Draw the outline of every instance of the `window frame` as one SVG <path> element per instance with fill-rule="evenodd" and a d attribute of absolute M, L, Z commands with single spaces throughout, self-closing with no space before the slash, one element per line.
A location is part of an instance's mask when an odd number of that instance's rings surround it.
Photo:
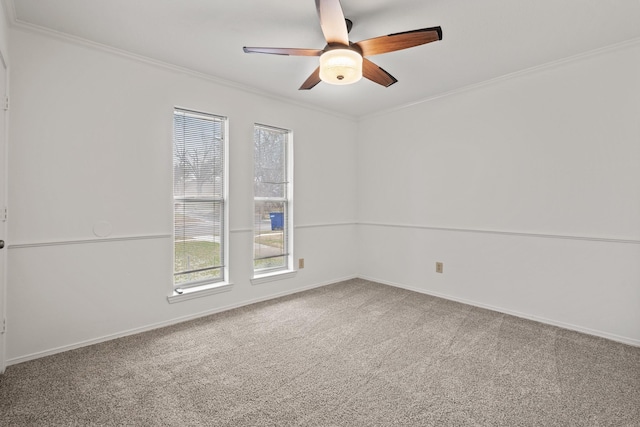
<path fill-rule="evenodd" d="M 172 235 L 172 271 L 171 288 L 172 292 L 169 298 L 169 303 L 220 292 L 230 289 L 231 285 L 229 281 L 229 149 L 229 120 L 226 116 L 175 106 L 172 111 L 172 183 L 172 222 L 173 226 Z M 176 198 L 174 186 L 176 177 L 174 168 L 176 144 L 174 135 L 175 129 L 175 116 L 177 112 L 188 114 L 205 119 L 212 119 L 221 123 L 222 127 L 222 176 L 221 197 L 202 196 L 190 198 L 191 200 L 210 201 L 221 204 L 220 215 L 220 233 L 221 255 L 220 278 L 209 278 L 176 284 L 175 257 L 176 257 L 175 242 L 176 237 L 175 206 L 177 199 L 189 199 L 186 197 Z"/>
<path fill-rule="evenodd" d="M 271 201 L 280 203 L 284 203 L 285 208 L 284 217 L 284 224 L 285 252 L 283 255 L 285 258 L 285 265 L 283 266 L 256 269 L 255 266 L 256 259 L 255 254 L 256 239 L 258 230 L 254 221 L 252 232 L 253 241 L 252 248 L 252 269 L 253 273 L 252 284 L 257 284 L 273 280 L 278 280 L 290 276 L 295 275 L 294 256 L 294 180 L 293 131 L 290 129 L 259 123 L 254 123 L 253 132 L 254 137 L 253 150 L 254 165 L 253 172 L 254 182 L 253 211 L 255 217 L 256 206 L 256 202 L 260 202 Z M 255 160 L 256 150 L 255 133 L 257 128 L 277 131 L 283 133 L 285 137 L 284 170 L 285 174 L 285 188 L 284 197 L 256 197 L 255 192 L 255 181 L 256 177 Z"/>

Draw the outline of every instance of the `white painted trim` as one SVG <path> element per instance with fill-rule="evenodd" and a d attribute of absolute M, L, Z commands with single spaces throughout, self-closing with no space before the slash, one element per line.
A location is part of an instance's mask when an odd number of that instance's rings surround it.
<path fill-rule="evenodd" d="M 509 231 L 476 229 L 468 228 L 455 228 L 428 226 L 419 225 L 365 222 L 360 222 L 358 225 L 375 227 L 398 228 L 419 229 L 426 230 L 451 232 L 474 233 L 502 235 L 523 237 L 574 240 L 610 243 L 631 244 L 640 244 L 640 240 L 634 239 L 603 238 L 587 236 L 576 236 L 553 234 L 532 233 Z"/>
<path fill-rule="evenodd" d="M 17 249 L 32 248 L 63 245 L 100 243 L 107 243 L 119 241 L 128 241 L 172 238 L 172 234 L 153 234 L 149 235 L 143 235 L 125 236 L 101 238 L 83 239 L 61 241 L 25 242 L 21 242 L 14 244 L 8 245 L 6 249 Z M 311 224 L 295 226 L 296 229 L 335 227 L 357 225 L 359 224 L 355 222 L 346 222 L 342 223 Z M 229 233 L 252 233 L 254 229 L 246 228 L 231 229 Z"/>
<path fill-rule="evenodd" d="M 216 283 L 193 287 L 184 289 L 183 293 L 181 294 L 174 292 L 166 298 L 170 304 L 186 301 L 224 292 L 231 291 L 233 287 L 233 283 L 222 282 L 224 283 Z"/>
<path fill-rule="evenodd" d="M 135 60 L 161 68 L 183 73 L 219 84 L 246 92 L 309 109 L 356 122 L 402 110 L 418 105 L 454 95 L 497 84 L 511 79 L 560 66 L 567 63 L 598 55 L 640 43 L 640 38 L 636 38 L 571 56 L 544 64 L 528 68 L 491 79 L 472 84 L 431 96 L 424 99 L 359 116 L 341 114 L 309 104 L 304 103 L 210 75 L 193 70 L 157 60 L 106 45 L 19 20 L 15 12 L 15 5 L 13 0 L 4 0 L 6 5 L 7 19 L 12 27 L 41 34 Z"/>
<path fill-rule="evenodd" d="M 495 85 L 512 79 L 532 74 L 541 71 L 556 68 L 565 64 L 596 56 L 639 44 L 640 44 L 640 38 L 635 38 L 611 45 L 595 49 L 536 66 L 517 71 L 494 78 L 465 86 L 441 93 L 413 102 L 386 109 L 358 117 L 358 121 L 385 115 L 403 110 L 411 107 L 454 95 L 468 92 L 486 87 Z"/>
<path fill-rule="evenodd" d="M 160 234 L 156 235 L 146 235 L 128 236 L 112 237 L 96 239 L 83 239 L 63 241 L 49 241 L 43 242 L 21 243 L 8 245 L 8 249 L 15 249 L 32 248 L 52 246 L 67 245 L 101 243 L 107 243 L 125 241 L 147 240 L 160 239 L 166 239 L 174 237 L 170 234 Z"/>
<path fill-rule="evenodd" d="M 283 270 L 260 275 L 257 275 L 250 279 L 252 285 L 256 285 L 269 282 L 283 280 L 292 278 L 296 276 L 297 272 L 296 270 Z"/>
<path fill-rule="evenodd" d="M 7 360 L 7 366 L 13 365 L 55 354 L 123 337 L 177 324 L 245 306 L 281 297 L 353 279 L 357 277 L 356 275 L 332 280 L 273 294 L 268 296 L 257 298 L 247 300 L 210 310 L 205 311 L 160 322 L 154 323 L 120 332 L 103 336 L 98 338 L 86 340 L 80 342 L 22 356 Z"/>
<path fill-rule="evenodd" d="M 356 222 L 336 222 L 336 223 L 314 224 L 310 224 L 298 225 L 294 228 L 298 229 L 313 228 L 317 228 L 334 227 L 351 226 L 358 225 L 358 223 Z"/>
<path fill-rule="evenodd" d="M 140 62 L 162 69 L 181 73 L 245 92 L 315 111 L 354 122 L 358 119 L 354 116 L 338 113 L 334 111 L 281 96 L 255 88 L 184 67 L 172 64 L 103 44 L 44 27 L 22 21 L 14 17 L 11 24 L 14 28 L 29 32 L 40 34 L 68 42 Z"/>
<path fill-rule="evenodd" d="M 571 324 L 507 309 L 500 307 L 482 303 L 475 301 L 430 291 L 409 286 L 402 284 L 365 276 L 360 276 L 360 278 L 385 285 L 399 288 L 456 302 L 497 312 L 554 326 L 561 328 L 607 339 L 636 347 L 640 347 L 640 340 L 622 336 Z"/>
<path fill-rule="evenodd" d="M 334 223 L 320 223 L 310 224 L 294 225 L 294 229 L 318 228 L 336 227 L 349 226 L 354 226 L 359 224 L 356 222 L 336 222 Z M 243 233 L 253 233 L 254 230 L 248 228 L 246 229 L 234 229 L 230 232 Z"/>
<path fill-rule="evenodd" d="M 451 296 L 431 292 L 396 283 L 365 276 L 353 275 L 337 279 L 273 294 L 265 297 L 250 299 L 218 308 L 151 324 L 145 326 L 107 335 L 101 337 L 63 346 L 48 350 L 14 358 L 6 361 L 8 366 L 91 345 L 172 325 L 257 303 L 345 281 L 358 278 L 419 293 L 441 298 L 522 318 L 536 321 L 554 326 L 587 334 L 634 346 L 640 348 L 640 340 L 620 336 L 547 319 L 522 313 Z"/>

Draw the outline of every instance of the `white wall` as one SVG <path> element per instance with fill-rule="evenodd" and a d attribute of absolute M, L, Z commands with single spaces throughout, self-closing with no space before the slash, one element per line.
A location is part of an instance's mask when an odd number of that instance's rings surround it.
<path fill-rule="evenodd" d="M 357 275 L 427 293 L 436 294 L 640 345 L 640 168 L 636 168 L 640 152 L 640 47 L 636 44 L 533 71 L 393 112 L 369 117 L 357 122 L 254 94 L 190 74 L 17 28 L 11 30 L 12 98 L 10 145 L 10 210 L 7 357 L 11 363 L 138 330 Z M 232 291 L 170 305 L 166 299 L 171 287 L 171 240 L 163 236 L 171 234 L 171 118 L 174 105 L 230 117 L 230 210 Z M 307 265 L 295 278 L 251 286 L 252 128 L 254 121 L 295 130 L 295 257 L 304 257 Z M 95 237 L 91 229 L 97 221 L 110 221 L 116 241 L 77 243 Z M 445 262 L 445 274 L 434 274 L 434 261 Z"/>
<path fill-rule="evenodd" d="M 193 75 L 79 44 L 16 28 L 11 31 L 13 104 L 10 141 L 9 198 L 11 217 L 9 256 L 7 362 L 14 363 L 51 352 L 207 312 L 355 276 L 356 210 L 356 123 L 351 120 L 254 94 Z M 230 124 L 230 275 L 233 291 L 169 305 L 166 298 L 171 288 L 172 228 L 172 116 L 174 105 L 227 116 Z M 294 130 L 295 180 L 295 258 L 305 257 L 305 267 L 294 278 L 252 286 L 249 281 L 252 266 L 253 124 L 257 122 Z M 94 238 L 93 225 L 106 220 L 113 226 L 112 237 L 124 240 L 83 243 L 76 242 Z"/>
<path fill-rule="evenodd" d="M 496 309 L 640 345 L 640 96 L 640 43 L 635 43 L 515 75 L 386 114 L 368 117 L 359 122 L 358 164 L 359 272 L 363 277 Z M 435 274 L 434 262 L 444 261 L 444 274 Z"/>

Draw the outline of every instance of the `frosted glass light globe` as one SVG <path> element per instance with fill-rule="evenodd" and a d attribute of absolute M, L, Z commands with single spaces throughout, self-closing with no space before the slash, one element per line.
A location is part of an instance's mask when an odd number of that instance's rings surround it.
<path fill-rule="evenodd" d="M 363 60 L 361 55 L 356 51 L 348 49 L 334 49 L 323 53 L 320 57 L 320 79 L 327 83 L 338 85 L 345 85 L 357 82 L 362 78 L 362 66 Z"/>

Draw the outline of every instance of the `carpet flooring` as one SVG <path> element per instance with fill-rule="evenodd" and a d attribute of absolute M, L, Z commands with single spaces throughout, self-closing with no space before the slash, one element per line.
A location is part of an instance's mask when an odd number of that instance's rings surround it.
<path fill-rule="evenodd" d="M 630 346 L 486 310 L 359 279 L 355 279 L 172 326 L 10 366 L 0 378 L 0 426 L 571 426 L 640 426 L 640 348 Z"/>

